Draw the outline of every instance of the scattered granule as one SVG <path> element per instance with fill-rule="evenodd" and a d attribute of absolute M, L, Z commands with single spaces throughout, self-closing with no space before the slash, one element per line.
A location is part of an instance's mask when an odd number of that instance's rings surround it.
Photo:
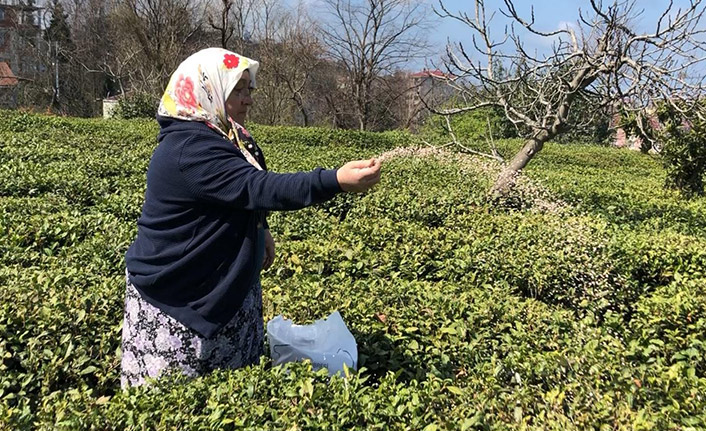
<path fill-rule="evenodd" d="M 489 178 L 496 178 L 502 170 L 502 165 L 497 161 L 475 155 L 466 154 L 430 146 L 421 147 L 398 147 L 382 153 L 376 157 L 379 161 L 383 162 L 398 158 L 412 157 L 421 158 L 431 157 L 443 163 L 450 163 L 458 166 L 462 173 L 473 175 L 483 175 Z M 546 188 L 538 182 L 520 174 L 517 180 L 514 192 L 525 203 L 530 210 L 545 213 L 560 214 L 565 212 L 571 208 L 569 204 L 555 196 Z"/>
<path fill-rule="evenodd" d="M 553 195 L 550 190 L 543 186 L 536 180 L 531 179 L 524 175 L 520 175 L 515 184 L 515 192 L 526 202 L 528 202 L 531 210 L 544 213 L 559 214 L 567 212 L 571 207 L 568 203 Z"/>
<path fill-rule="evenodd" d="M 376 157 L 379 161 L 383 162 L 390 159 L 406 157 L 426 157 L 434 155 L 438 155 L 444 152 L 443 150 L 432 147 L 398 147 L 385 152 Z"/>

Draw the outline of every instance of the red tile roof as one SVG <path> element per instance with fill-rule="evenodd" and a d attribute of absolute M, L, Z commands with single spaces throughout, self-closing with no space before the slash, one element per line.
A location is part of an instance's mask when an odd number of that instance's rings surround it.
<path fill-rule="evenodd" d="M 18 80 L 6 62 L 0 62 L 0 87 L 5 87 L 14 86 L 18 84 Z"/>
<path fill-rule="evenodd" d="M 424 70 L 419 72 L 413 73 L 410 76 L 413 78 L 436 77 L 434 78 L 451 78 L 454 76 L 446 74 L 440 70 L 439 69 L 431 70 L 424 69 Z"/>

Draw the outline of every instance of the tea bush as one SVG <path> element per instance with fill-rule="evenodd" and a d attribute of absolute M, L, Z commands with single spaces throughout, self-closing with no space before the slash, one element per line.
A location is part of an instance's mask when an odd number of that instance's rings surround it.
<path fill-rule="evenodd" d="M 706 177 L 706 121 L 698 120 L 692 123 L 688 130 L 681 124 L 668 123 L 663 134 L 665 162 L 667 171 L 667 177 L 666 186 L 682 191 L 688 196 L 695 195 L 702 195 L 704 191 L 704 177 Z"/>
<path fill-rule="evenodd" d="M 510 121 L 506 119 L 504 114 L 500 108 L 485 108 L 454 115 L 449 118 L 451 128 L 455 135 L 464 142 L 482 141 L 484 144 L 486 140 L 493 139 L 503 139 L 517 136 L 518 132 Z M 444 117 L 436 115 L 430 115 L 426 120 L 420 130 L 421 134 L 433 140 L 441 140 L 450 141 L 451 137 L 448 131 L 448 125 Z M 490 125 L 490 134 L 487 126 Z"/>
<path fill-rule="evenodd" d="M 492 207 L 484 197 L 499 167 L 485 160 L 448 152 L 418 149 L 418 137 L 399 132 L 380 134 L 252 125 L 273 170 L 282 172 L 336 166 L 352 158 L 380 155 L 385 159 L 381 184 L 368 194 L 340 196 L 325 204 L 299 211 L 274 213 L 269 222 L 278 246 L 276 264 L 263 275 L 265 321 L 280 313 L 305 324 L 339 309 L 358 342 L 361 368 L 342 378 L 312 371 L 308 363 L 273 368 L 264 356 L 258 366 L 220 372 L 194 379 L 168 375 L 150 387 L 119 390 L 120 341 L 124 295 L 124 254 L 135 234 L 145 187 L 145 174 L 158 129 L 152 120 L 78 120 L 0 111 L 0 430 L 249 429 L 365 430 L 648 429 L 696 430 L 706 428 L 706 290 L 706 198 L 685 199 L 662 186 L 666 174 L 661 164 L 647 155 L 585 145 L 548 145 L 528 168 L 517 193 L 522 205 L 516 211 Z M 498 141 L 499 147 L 512 152 L 520 141 Z"/>
<path fill-rule="evenodd" d="M 136 92 L 122 96 L 118 101 L 118 105 L 114 113 L 115 117 L 124 119 L 143 118 L 155 118 L 159 104 L 159 100 L 153 94 L 142 92 Z"/>

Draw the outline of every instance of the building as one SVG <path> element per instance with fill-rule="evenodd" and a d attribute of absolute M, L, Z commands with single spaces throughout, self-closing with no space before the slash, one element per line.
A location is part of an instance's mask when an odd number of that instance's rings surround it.
<path fill-rule="evenodd" d="M 41 8 L 37 6 L 35 0 L 0 0 L 0 61 L 7 64 L 16 77 L 33 77 L 39 70 L 38 50 L 41 45 L 41 29 L 39 15 Z"/>
<path fill-rule="evenodd" d="M 407 112 L 406 114 L 408 126 L 413 127 L 421 122 L 425 113 L 427 112 L 425 103 L 436 108 L 454 95 L 453 89 L 449 84 L 449 80 L 453 80 L 454 76 L 443 72 L 437 69 L 433 70 L 424 70 L 417 72 L 408 74 L 406 78 L 408 90 L 406 94 L 406 100 Z"/>
<path fill-rule="evenodd" d="M 106 119 L 113 118 L 119 105 L 119 97 L 109 97 L 102 100 L 103 118 Z"/>
<path fill-rule="evenodd" d="M 0 62 L 0 108 L 17 108 L 18 85 L 19 81 L 14 74 L 9 66 L 6 62 Z"/>
<path fill-rule="evenodd" d="M 628 132 L 623 122 L 624 120 L 620 113 L 617 112 L 612 115 L 609 125 L 609 129 L 613 131 L 612 141 L 612 145 L 619 148 L 627 148 L 637 151 L 644 151 L 651 150 L 659 153 L 664 145 L 655 138 L 654 140 L 646 139 L 645 136 L 640 136 L 640 132 L 635 130 L 635 126 L 631 127 L 632 131 Z M 659 135 L 659 133 L 664 127 L 658 116 L 655 107 L 647 109 L 644 113 L 644 124 L 645 132 L 654 137 Z M 681 126 L 688 129 L 691 125 L 683 118 Z"/>

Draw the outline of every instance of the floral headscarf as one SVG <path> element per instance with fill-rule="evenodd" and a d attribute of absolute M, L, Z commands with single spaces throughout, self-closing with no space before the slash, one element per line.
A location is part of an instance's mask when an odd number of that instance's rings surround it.
<path fill-rule="evenodd" d="M 256 158 L 260 156 L 260 151 L 245 128 L 226 115 L 226 99 L 241 78 L 244 71 L 249 71 L 251 86 L 255 86 L 255 79 L 259 66 L 258 62 L 221 48 L 207 48 L 193 54 L 181 63 L 171 77 L 163 95 L 158 110 L 158 115 L 189 121 L 201 121 L 228 138 L 239 148 L 249 162 L 259 169 L 262 169 Z"/>

